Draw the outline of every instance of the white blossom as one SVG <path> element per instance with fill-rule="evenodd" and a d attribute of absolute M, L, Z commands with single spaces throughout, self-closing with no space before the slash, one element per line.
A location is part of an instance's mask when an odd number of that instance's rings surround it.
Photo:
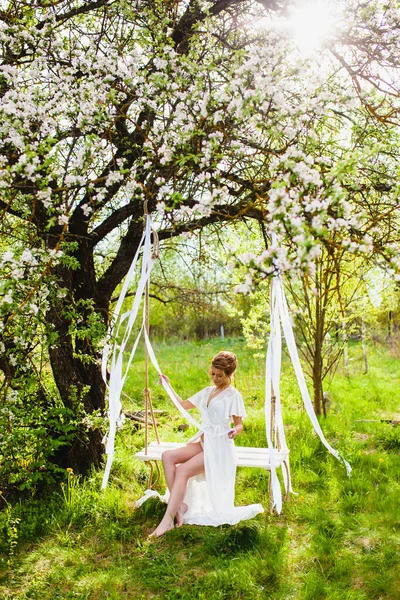
<path fill-rule="evenodd" d="M 38 261 L 36 259 L 32 254 L 32 253 L 29 249 L 25 249 L 22 253 L 20 259 L 21 262 L 24 263 L 34 266 L 38 265 Z"/>
<path fill-rule="evenodd" d="M 68 224 L 69 220 L 68 215 L 64 214 L 58 216 L 58 221 L 59 225 L 64 225 Z"/>
<path fill-rule="evenodd" d="M 91 206 L 87 204 L 83 204 L 81 207 L 82 211 L 86 217 L 89 217 L 93 210 Z"/>
<path fill-rule="evenodd" d="M 11 251 L 7 251 L 3 253 L 2 257 L 1 261 L 2 259 L 3 264 L 7 262 L 12 262 L 14 258 L 14 256 L 12 252 Z"/>

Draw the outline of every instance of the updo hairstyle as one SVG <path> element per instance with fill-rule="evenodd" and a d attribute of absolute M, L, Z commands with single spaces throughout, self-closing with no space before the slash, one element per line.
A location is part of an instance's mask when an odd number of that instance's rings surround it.
<path fill-rule="evenodd" d="M 210 372 L 212 368 L 222 370 L 228 379 L 231 380 L 231 377 L 234 373 L 238 365 L 238 361 L 236 356 L 234 353 L 226 351 L 221 351 L 216 355 L 215 355 L 211 362 Z"/>

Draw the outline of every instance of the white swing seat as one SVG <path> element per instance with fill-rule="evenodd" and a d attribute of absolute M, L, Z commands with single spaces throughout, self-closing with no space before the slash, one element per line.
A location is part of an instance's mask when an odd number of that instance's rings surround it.
<path fill-rule="evenodd" d="M 270 470 L 270 454 L 268 448 L 258 448 L 235 446 L 237 466 L 252 467 L 258 467 Z M 161 460 L 163 451 L 180 448 L 186 446 L 186 443 L 166 442 L 159 442 L 154 441 L 149 444 L 146 454 L 144 449 L 134 455 L 141 461 Z M 276 468 L 282 465 L 287 459 L 289 454 L 289 450 L 281 451 L 274 449 L 275 463 Z"/>

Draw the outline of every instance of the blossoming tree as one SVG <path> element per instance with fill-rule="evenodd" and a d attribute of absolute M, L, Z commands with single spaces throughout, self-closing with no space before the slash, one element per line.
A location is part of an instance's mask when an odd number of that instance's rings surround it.
<path fill-rule="evenodd" d="M 99 350 L 107 328 L 112 295 L 127 272 L 142 232 L 144 205 L 155 214 L 161 240 L 235 219 L 250 218 L 264 222 L 267 238 L 276 231 L 281 243 L 278 249 L 270 247 L 253 260 L 267 277 L 274 258 L 282 269 L 310 270 L 333 229 L 337 242 L 350 251 L 379 254 L 394 272 L 398 269 L 398 203 L 394 178 L 397 158 L 396 135 L 398 92 L 393 77 L 398 59 L 396 40 L 400 12 L 377 2 L 368 10 L 351 2 L 343 26 L 315 61 L 301 56 L 276 21 L 284 21 L 289 2 L 222 0 L 127 1 L 123 0 L 48 0 L 35 5 L 26 0 L 0 3 L 1 97 L 0 203 L 2 235 L 0 321 L 0 367 L 5 426 L 3 458 L 11 455 L 18 424 L 37 422 L 49 441 L 27 440 L 26 473 L 14 477 L 20 487 L 49 469 L 45 460 L 83 472 L 100 461 L 103 451 L 101 430 L 93 424 L 93 415 L 105 409 L 105 387 L 99 367 Z"/>

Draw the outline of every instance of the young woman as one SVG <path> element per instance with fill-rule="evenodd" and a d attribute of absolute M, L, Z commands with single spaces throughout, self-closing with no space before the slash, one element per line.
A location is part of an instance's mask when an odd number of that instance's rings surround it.
<path fill-rule="evenodd" d="M 184 409 L 199 408 L 201 415 L 202 429 L 194 439 L 184 447 L 165 451 L 162 456 L 163 466 L 169 493 L 169 499 L 164 517 L 151 536 L 160 537 L 175 526 L 180 527 L 183 523 L 216 526 L 226 523 L 233 524 L 241 520 L 251 518 L 264 510 L 260 504 L 241 507 L 234 507 L 234 495 L 236 464 L 233 440 L 243 431 L 242 419 L 246 416 L 242 396 L 231 384 L 231 378 L 238 365 L 236 355 L 231 352 L 220 352 L 211 360 L 210 375 L 214 385 L 207 387 L 185 401 L 177 397 Z M 169 381 L 165 375 L 160 376 Z"/>

